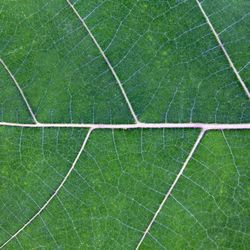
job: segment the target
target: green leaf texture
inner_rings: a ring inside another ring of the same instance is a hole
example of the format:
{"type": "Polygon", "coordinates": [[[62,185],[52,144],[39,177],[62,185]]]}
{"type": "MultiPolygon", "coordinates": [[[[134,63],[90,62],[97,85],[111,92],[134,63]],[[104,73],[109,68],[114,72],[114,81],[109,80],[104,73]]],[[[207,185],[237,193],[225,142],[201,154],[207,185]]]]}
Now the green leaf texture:
{"type": "Polygon", "coordinates": [[[248,250],[250,245],[250,93],[250,0],[124,0],[5,0],[0,3],[0,249],[105,249],[143,249],[147,250],[170,249],[199,249],[248,250]]]}

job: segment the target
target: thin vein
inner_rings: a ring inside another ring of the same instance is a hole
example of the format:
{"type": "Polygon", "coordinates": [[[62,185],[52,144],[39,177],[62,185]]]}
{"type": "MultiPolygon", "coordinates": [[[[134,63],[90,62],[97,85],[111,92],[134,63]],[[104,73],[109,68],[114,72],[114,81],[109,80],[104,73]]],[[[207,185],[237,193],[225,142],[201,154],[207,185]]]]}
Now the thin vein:
{"type": "Polygon", "coordinates": [[[73,11],[77,16],[81,22],[84,27],[87,31],[89,35],[98,49],[100,53],[104,59],[113,75],[118,84],[119,87],[123,95],[131,113],[136,123],[139,123],[139,121],[135,113],[131,104],[125,91],[119,78],[109,60],[106,56],[104,52],[95,38],[91,31],[88,27],[86,23],[75,8],[73,4],[69,1],[71,0],[66,0],[69,5],[73,11]]]}
{"type": "Polygon", "coordinates": [[[55,191],[46,202],[32,218],[27,221],[29,222],[26,223],[14,234],[4,243],[0,246],[0,250],[1,249],[5,246],[13,239],[19,234],[30,224],[35,220],[37,216],[39,216],[42,212],[49,204],[57,194],[63,186],[66,181],[70,175],[73,170],[74,170],[75,166],[79,159],[81,154],[83,151],[86,145],[91,133],[93,130],[94,129],[89,129],[89,130],[78,153],[76,157],[69,170],[60,184],[55,191]]]}
{"type": "Polygon", "coordinates": [[[14,76],[11,72],[8,67],[2,59],[0,57],[0,62],[3,66],[15,84],[25,103],[31,116],[32,116],[33,121],[37,124],[39,123],[36,118],[34,112],[33,112],[31,107],[26,98],[20,86],[14,76]]]}
{"type": "Polygon", "coordinates": [[[125,129],[123,130],[130,129],[150,129],[173,128],[189,128],[193,129],[214,130],[229,130],[250,129],[250,123],[231,124],[207,123],[149,123],[127,124],[92,124],[70,123],[42,123],[34,124],[16,123],[4,122],[0,122],[0,126],[14,127],[41,128],[79,128],[102,129],[125,129]]]}
{"type": "Polygon", "coordinates": [[[250,93],[246,85],[242,79],[234,64],[231,59],[224,46],[218,34],[211,23],[209,18],[203,8],[201,2],[200,4],[199,0],[196,0],[197,4],[198,4],[199,8],[203,15],[206,20],[206,21],[214,35],[225,56],[234,72],[244,91],[249,99],[250,99],[250,93]]]}
{"type": "Polygon", "coordinates": [[[162,208],[166,202],[172,191],[176,185],[178,181],[182,175],[185,169],[193,155],[196,149],[204,135],[205,131],[205,130],[202,129],[196,141],[191,150],[182,167],[175,179],[173,183],[167,192],[164,198],[149,224],[140,240],[136,248],[136,250],[138,250],[142,243],[144,239],[148,233],[151,227],[155,221],[162,208]]]}

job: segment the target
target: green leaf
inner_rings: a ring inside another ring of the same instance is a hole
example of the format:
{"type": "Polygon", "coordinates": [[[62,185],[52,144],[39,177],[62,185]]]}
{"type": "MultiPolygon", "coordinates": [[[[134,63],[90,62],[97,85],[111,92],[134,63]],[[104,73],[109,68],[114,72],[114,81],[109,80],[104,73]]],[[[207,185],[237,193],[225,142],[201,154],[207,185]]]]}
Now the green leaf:
{"type": "MultiPolygon", "coordinates": [[[[49,208],[30,225],[24,233],[10,244],[10,248],[17,249],[20,243],[26,249],[31,249],[37,246],[43,246],[47,249],[53,249],[63,247],[69,250],[73,243],[76,249],[79,245],[84,249],[88,248],[116,249],[120,246],[125,249],[134,247],[165,194],[179,171],[196,138],[198,131],[180,130],[165,130],[165,140],[162,136],[164,131],[156,129],[144,131],[137,129],[130,131],[97,131],[93,133],[87,146],[76,167],[61,191],[51,204],[49,208]]],[[[50,185],[51,181],[56,187],[61,180],[45,180],[46,184],[50,185]]],[[[10,216],[7,209],[4,217],[10,216]]],[[[12,201],[16,205],[16,200],[12,201]]]]}
{"type": "Polygon", "coordinates": [[[1,190],[1,228],[0,241],[3,242],[7,240],[12,233],[16,231],[28,221],[35,211],[39,209],[48,198],[51,193],[55,190],[68,171],[68,166],[73,162],[75,157],[79,150],[82,141],[86,133],[86,130],[66,129],[34,129],[1,127],[0,130],[1,141],[0,146],[0,161],[1,167],[0,172],[1,180],[0,184],[1,190]]]}
{"type": "Polygon", "coordinates": [[[172,194],[168,202],[163,208],[150,232],[142,245],[142,249],[162,249],[163,246],[168,249],[198,249],[202,248],[209,249],[247,249],[250,243],[249,232],[249,217],[250,207],[249,178],[250,174],[249,165],[250,135],[250,131],[235,131],[225,132],[217,131],[215,132],[209,132],[201,143],[198,149],[178,184],[172,194]]]}
{"type": "Polygon", "coordinates": [[[250,210],[249,162],[250,142],[250,85],[249,40],[250,2],[246,0],[150,0],[51,0],[47,1],[33,0],[20,1],[8,0],[0,4],[0,225],[0,249],[196,249],[248,249],[250,244],[249,218],[250,210]]]}
{"type": "Polygon", "coordinates": [[[18,93],[16,87],[11,80],[3,65],[0,65],[0,90],[1,88],[0,97],[0,114],[1,116],[0,121],[6,121],[13,122],[17,121],[22,122],[32,122],[32,120],[29,113],[26,109],[23,103],[22,98],[18,93]]]}
{"type": "Polygon", "coordinates": [[[29,101],[38,120],[45,122],[106,123],[125,123],[131,121],[129,112],[124,102],[114,78],[106,65],[99,52],[77,18],[64,0],[48,1],[50,2],[38,1],[26,1],[26,3],[19,1],[6,1],[2,3],[1,14],[1,37],[0,52],[3,60],[14,74],[29,101]],[[12,15],[14,11],[17,15],[12,15]]]}
{"type": "Polygon", "coordinates": [[[233,0],[231,1],[224,0],[220,1],[204,1],[204,7],[220,36],[224,42],[224,45],[229,53],[236,67],[239,71],[241,76],[245,81],[248,87],[250,87],[250,76],[249,49],[250,31],[249,29],[250,15],[249,11],[250,5],[249,1],[241,1],[233,0]],[[216,9],[219,11],[214,11],[216,9]]]}

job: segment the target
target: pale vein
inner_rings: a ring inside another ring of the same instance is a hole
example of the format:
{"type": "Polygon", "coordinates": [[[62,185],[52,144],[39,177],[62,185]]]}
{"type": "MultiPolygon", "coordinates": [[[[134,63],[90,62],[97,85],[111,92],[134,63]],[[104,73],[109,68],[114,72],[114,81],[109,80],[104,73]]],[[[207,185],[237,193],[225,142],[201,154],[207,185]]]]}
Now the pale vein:
{"type": "Polygon", "coordinates": [[[109,60],[106,56],[104,52],[95,38],[91,31],[88,27],[86,23],[75,8],[73,4],[68,0],[66,0],[69,5],[73,11],[77,16],[86,30],[101,54],[108,66],[115,79],[116,80],[121,91],[132,115],[136,123],[139,123],[139,121],[128,98],[126,93],[119,78],[109,60]]]}
{"type": "Polygon", "coordinates": [[[201,131],[196,141],[191,150],[182,167],[175,179],[173,183],[167,192],[164,198],[149,224],[140,240],[136,248],[136,250],[138,250],[144,239],[148,233],[151,227],[155,221],[162,208],[166,202],[172,191],[176,185],[179,179],[182,175],[185,169],[193,155],[203,136],[205,132],[205,130],[201,130],[201,131]]]}
{"type": "Polygon", "coordinates": [[[0,126],[15,127],[39,128],[79,128],[102,129],[150,129],[173,128],[189,128],[193,129],[214,130],[227,130],[250,129],[250,123],[229,124],[209,123],[148,123],[126,124],[93,124],[71,123],[42,123],[34,124],[18,123],[4,122],[0,122],[0,126]]]}
{"type": "Polygon", "coordinates": [[[199,0],[196,0],[197,4],[198,4],[199,8],[203,15],[206,20],[206,21],[220,46],[226,58],[230,65],[230,66],[233,70],[237,78],[246,94],[249,99],[250,99],[250,93],[246,85],[242,79],[234,64],[231,59],[224,46],[218,34],[211,23],[209,18],[203,8],[199,0]]]}
{"type": "Polygon", "coordinates": [[[25,103],[31,116],[32,116],[33,121],[37,124],[39,123],[36,118],[34,112],[33,112],[31,107],[26,98],[19,84],[12,73],[11,72],[7,66],[1,58],[0,57],[0,62],[3,66],[15,84],[25,103]]]}
{"type": "Polygon", "coordinates": [[[14,234],[4,243],[0,246],[0,250],[1,249],[5,246],[14,238],[19,234],[29,225],[35,220],[37,216],[39,216],[42,212],[49,204],[57,194],[63,186],[66,181],[70,175],[73,170],[74,170],[75,166],[79,159],[86,145],[92,131],[92,129],[89,129],[89,130],[78,153],[76,157],[69,170],[60,184],[54,192],[46,202],[32,218],[30,219],[14,234]]]}

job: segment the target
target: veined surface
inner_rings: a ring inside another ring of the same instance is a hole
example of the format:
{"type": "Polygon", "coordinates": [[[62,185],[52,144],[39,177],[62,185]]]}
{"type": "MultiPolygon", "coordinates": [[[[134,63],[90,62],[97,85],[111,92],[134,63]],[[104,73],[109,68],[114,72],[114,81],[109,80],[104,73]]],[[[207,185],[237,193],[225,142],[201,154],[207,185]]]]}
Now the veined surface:
{"type": "Polygon", "coordinates": [[[250,118],[248,25],[250,6],[247,0],[235,1],[189,0],[171,1],[57,0],[43,1],[29,0],[24,3],[19,1],[4,1],[0,7],[0,149],[0,248],[13,249],[185,249],[247,249],[250,243],[249,220],[249,140],[250,118]]]}

